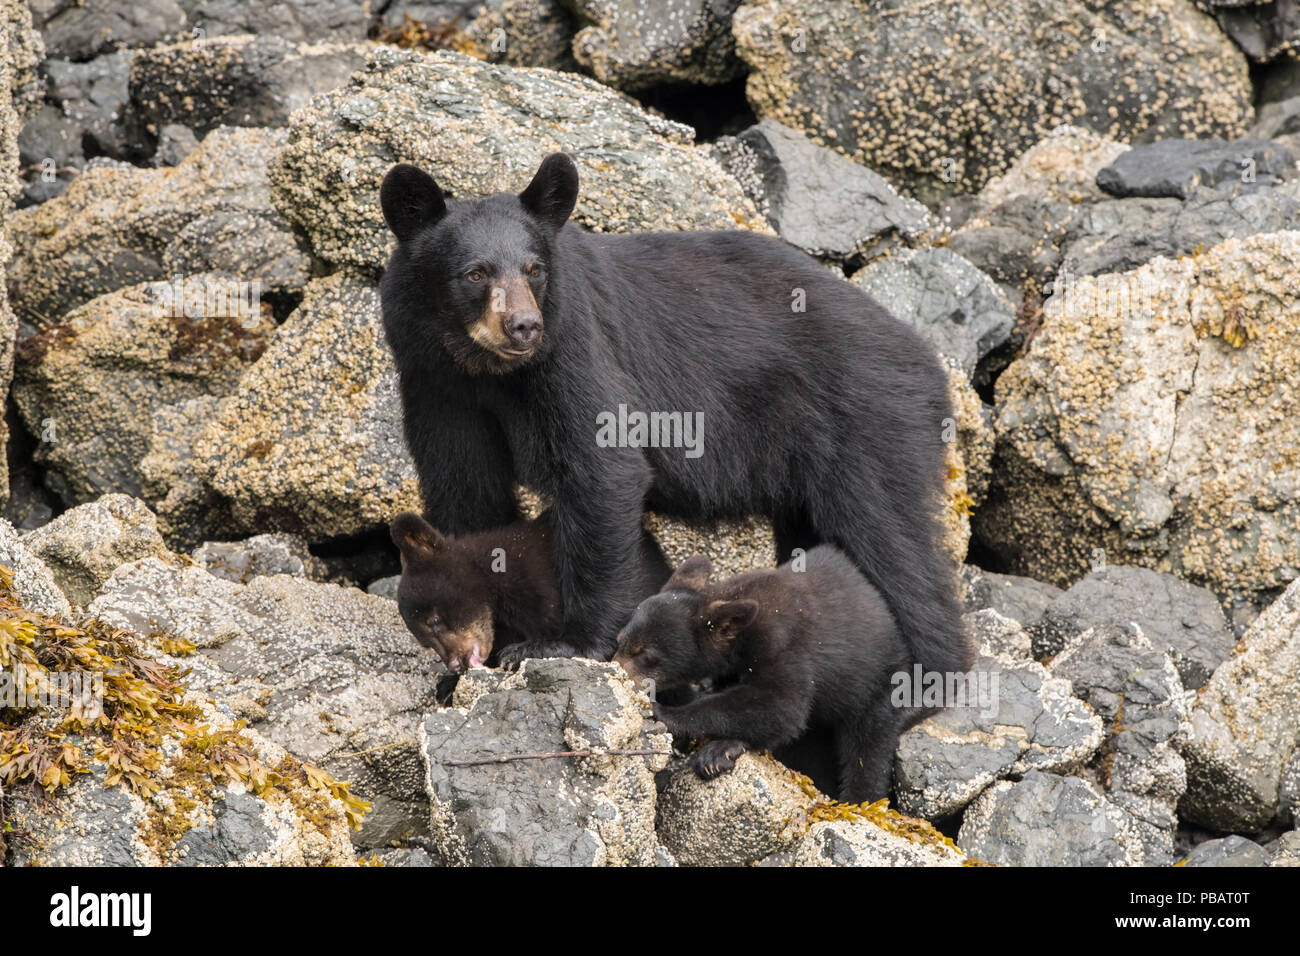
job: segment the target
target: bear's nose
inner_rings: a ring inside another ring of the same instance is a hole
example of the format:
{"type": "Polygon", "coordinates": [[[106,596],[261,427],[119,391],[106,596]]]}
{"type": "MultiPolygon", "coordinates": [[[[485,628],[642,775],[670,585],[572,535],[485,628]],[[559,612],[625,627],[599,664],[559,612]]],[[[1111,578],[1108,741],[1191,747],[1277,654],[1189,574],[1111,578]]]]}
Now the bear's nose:
{"type": "Polygon", "coordinates": [[[521,348],[530,348],[540,336],[542,328],[542,320],[539,312],[535,310],[511,312],[505,324],[506,331],[512,342],[521,348]]]}

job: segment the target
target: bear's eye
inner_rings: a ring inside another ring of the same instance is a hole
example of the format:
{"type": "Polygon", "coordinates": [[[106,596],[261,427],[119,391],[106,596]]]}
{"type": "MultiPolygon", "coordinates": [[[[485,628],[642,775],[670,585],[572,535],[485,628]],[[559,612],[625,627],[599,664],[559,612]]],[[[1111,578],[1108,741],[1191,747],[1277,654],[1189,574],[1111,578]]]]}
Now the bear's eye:
{"type": "Polygon", "coordinates": [[[542,267],[537,263],[532,263],[526,268],[527,274],[530,278],[537,278],[541,276],[542,272],[542,267]]]}
{"type": "Polygon", "coordinates": [[[466,274],[466,278],[470,281],[476,283],[481,282],[484,277],[482,270],[477,269],[473,269],[466,274]]]}
{"type": "Polygon", "coordinates": [[[440,629],[443,625],[442,619],[440,617],[437,613],[433,613],[429,619],[429,626],[435,630],[440,629]]]}

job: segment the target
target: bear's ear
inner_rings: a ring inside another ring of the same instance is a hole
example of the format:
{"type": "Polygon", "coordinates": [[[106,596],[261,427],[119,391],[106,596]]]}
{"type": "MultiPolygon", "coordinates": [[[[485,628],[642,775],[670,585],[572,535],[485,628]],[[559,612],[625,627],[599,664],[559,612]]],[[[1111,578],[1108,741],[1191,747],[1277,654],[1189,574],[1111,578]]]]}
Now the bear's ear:
{"type": "Polygon", "coordinates": [[[713,570],[712,565],[707,556],[696,554],[688,559],[677,569],[663,586],[661,592],[676,589],[686,589],[699,591],[706,587],[713,570]]]}
{"type": "Polygon", "coordinates": [[[410,164],[397,164],[386,174],[381,187],[381,206],[387,223],[394,234],[401,241],[409,241],[423,226],[436,222],[447,212],[443,194],[433,178],[422,170],[410,164]]]}
{"type": "Polygon", "coordinates": [[[758,606],[754,600],[741,599],[737,600],[712,602],[705,608],[704,617],[707,626],[712,633],[724,639],[732,639],[753,621],[757,614],[758,606]]]}
{"type": "Polygon", "coordinates": [[[518,196],[526,211],[536,218],[557,231],[568,221],[578,197],[579,183],[577,168],[572,159],[564,153],[553,153],[544,158],[530,185],[518,196]]]}
{"type": "Polygon", "coordinates": [[[419,562],[431,558],[434,552],[443,542],[442,535],[421,516],[413,512],[405,512],[398,515],[390,524],[390,536],[400,552],[403,566],[410,562],[419,562]]]}

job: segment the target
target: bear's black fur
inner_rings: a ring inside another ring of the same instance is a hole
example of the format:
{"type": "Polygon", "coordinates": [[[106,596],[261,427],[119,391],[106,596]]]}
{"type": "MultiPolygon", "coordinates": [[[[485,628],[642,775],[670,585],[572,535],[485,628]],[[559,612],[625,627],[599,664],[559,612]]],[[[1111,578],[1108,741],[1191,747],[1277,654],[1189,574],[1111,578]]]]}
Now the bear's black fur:
{"type": "MultiPolygon", "coordinates": [[[[943,429],[951,414],[942,367],[926,342],[859,290],[779,239],[744,231],[601,235],[566,224],[577,198],[577,168],[564,154],[552,154],[521,195],[499,194],[475,201],[448,201],[430,176],[407,164],[390,169],[380,192],[384,214],[399,241],[382,281],[383,322],[400,376],[406,433],[430,521],[455,534],[514,521],[516,481],[553,497],[555,562],[564,605],[566,651],[608,659],[620,626],[635,609],[640,521],[645,508],[697,522],[761,513],[774,519],[779,559],[823,541],[838,545],[883,593],[917,661],[931,671],[965,670],[971,655],[961,625],[952,560],[940,549],[938,517],[944,473],[943,429]],[[704,455],[690,459],[681,448],[600,447],[595,440],[598,414],[615,412],[621,403],[633,410],[701,412],[704,424],[704,455]]],[[[507,664],[557,646],[515,646],[507,664]]]]}
{"type": "Polygon", "coordinates": [[[886,797],[899,734],[919,717],[917,711],[891,705],[891,676],[907,670],[911,656],[882,597],[840,550],[825,544],[807,552],[803,571],[788,564],[709,584],[710,562],[698,555],[683,564],[658,594],[642,602],[621,634],[614,659],[636,680],[653,679],[656,694],[711,679],[714,691],[674,707],[657,700],[654,714],[676,736],[711,739],[693,756],[693,767],[706,779],[730,769],[745,748],[785,748],[811,733],[829,733],[838,763],[838,799],[854,803],[886,797]]]}
{"type": "MultiPolygon", "coordinates": [[[[533,520],[520,520],[498,528],[457,536],[444,536],[414,511],[401,513],[390,523],[390,534],[401,555],[402,572],[397,593],[398,608],[405,623],[421,645],[435,650],[450,670],[457,674],[476,666],[495,666],[502,648],[525,641],[541,646],[558,641],[563,633],[562,603],[552,557],[550,511],[533,520]]],[[[644,596],[655,593],[672,572],[652,535],[643,531],[640,553],[641,578],[636,589],[644,596]]]]}

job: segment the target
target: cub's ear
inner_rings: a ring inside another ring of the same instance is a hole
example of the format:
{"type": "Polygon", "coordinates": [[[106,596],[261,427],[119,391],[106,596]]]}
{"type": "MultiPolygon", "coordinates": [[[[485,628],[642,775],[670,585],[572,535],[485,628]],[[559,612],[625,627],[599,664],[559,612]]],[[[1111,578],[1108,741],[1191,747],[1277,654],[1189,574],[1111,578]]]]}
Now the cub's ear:
{"type": "Polygon", "coordinates": [[[700,554],[696,554],[685,561],[671,576],[661,589],[661,592],[676,589],[685,589],[700,591],[707,585],[713,570],[712,564],[706,556],[700,554]]]}
{"type": "Polygon", "coordinates": [[[381,187],[381,206],[387,223],[394,234],[401,241],[408,241],[424,226],[438,221],[447,212],[443,194],[433,178],[422,170],[410,164],[397,164],[386,174],[381,187]]]}
{"type": "Polygon", "coordinates": [[[421,516],[413,512],[404,512],[395,517],[390,525],[390,535],[394,543],[400,550],[403,567],[409,562],[418,562],[430,559],[435,550],[444,543],[443,536],[421,516]]]}
{"type": "Polygon", "coordinates": [[[571,158],[563,153],[552,153],[544,159],[530,184],[519,196],[526,211],[539,220],[558,231],[568,220],[576,203],[579,189],[579,180],[576,166],[571,158]]]}
{"type": "Polygon", "coordinates": [[[704,618],[710,630],[719,636],[728,639],[733,638],[753,621],[758,611],[758,604],[752,600],[741,599],[729,601],[716,601],[709,604],[704,610],[704,618]]]}

